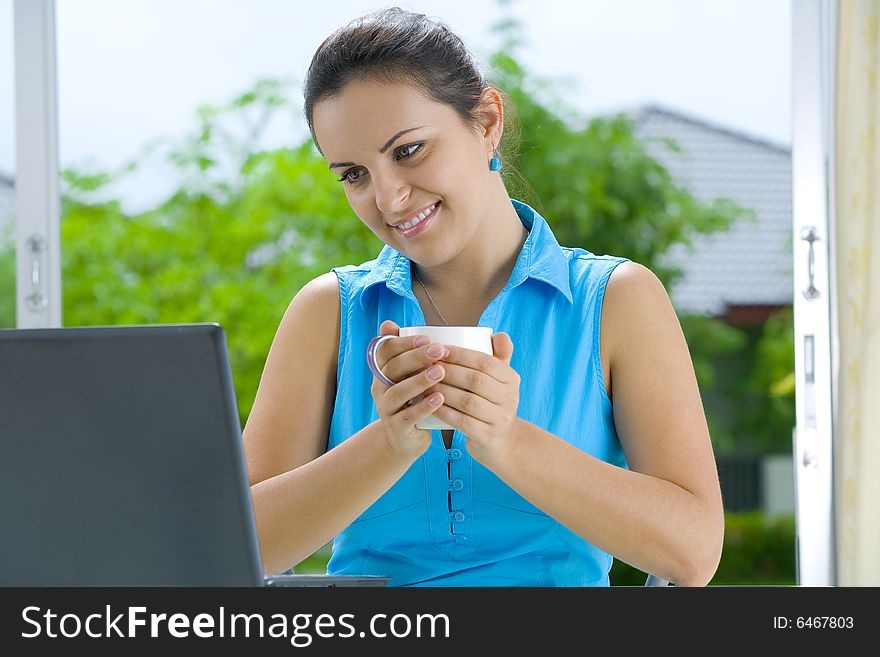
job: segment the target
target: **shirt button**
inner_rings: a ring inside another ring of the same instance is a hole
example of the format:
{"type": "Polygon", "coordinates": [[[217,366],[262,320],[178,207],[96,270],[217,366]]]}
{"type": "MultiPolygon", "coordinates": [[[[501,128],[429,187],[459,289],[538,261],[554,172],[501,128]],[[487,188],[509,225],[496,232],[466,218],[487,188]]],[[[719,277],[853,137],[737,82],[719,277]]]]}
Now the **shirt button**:
{"type": "Polygon", "coordinates": [[[449,460],[458,460],[461,458],[462,454],[461,450],[457,448],[447,450],[449,460]]]}
{"type": "Polygon", "coordinates": [[[456,479],[451,482],[451,488],[456,491],[461,491],[464,487],[464,482],[460,479],[456,479]]]}
{"type": "Polygon", "coordinates": [[[465,515],[463,512],[459,511],[453,514],[453,520],[457,522],[463,522],[465,519],[465,515]]]}

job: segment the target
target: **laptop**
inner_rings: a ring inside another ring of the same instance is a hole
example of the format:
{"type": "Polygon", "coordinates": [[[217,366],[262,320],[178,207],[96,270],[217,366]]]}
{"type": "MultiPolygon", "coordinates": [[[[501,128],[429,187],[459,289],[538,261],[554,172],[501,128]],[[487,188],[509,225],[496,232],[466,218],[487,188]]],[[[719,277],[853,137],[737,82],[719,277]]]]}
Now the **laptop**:
{"type": "Polygon", "coordinates": [[[389,578],[301,574],[263,575],[243,450],[241,430],[225,332],[217,323],[0,330],[0,586],[384,586],[389,578]]]}

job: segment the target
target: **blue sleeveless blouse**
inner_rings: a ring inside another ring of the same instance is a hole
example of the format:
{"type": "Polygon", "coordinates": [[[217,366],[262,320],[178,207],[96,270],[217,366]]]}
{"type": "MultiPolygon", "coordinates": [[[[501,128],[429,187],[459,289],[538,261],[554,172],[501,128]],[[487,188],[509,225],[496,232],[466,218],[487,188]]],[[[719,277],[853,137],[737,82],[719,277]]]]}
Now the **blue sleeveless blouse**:
{"type": "MultiPolygon", "coordinates": [[[[328,573],[390,576],[392,586],[608,586],[612,557],[582,539],[528,501],[468,454],[467,437],[456,430],[449,450],[445,448],[440,430],[433,430],[431,446],[392,487],[334,539],[328,573]]],[[[605,288],[612,270],[626,258],[593,254],[580,248],[560,247],[546,221],[527,204],[511,200],[528,234],[506,286],[483,312],[478,324],[510,335],[515,347],[511,365],[521,376],[518,416],[604,461],[624,468],[628,466],[615,430],[611,403],[605,390],[599,350],[600,316],[605,288]]],[[[339,283],[341,314],[336,396],[327,449],[335,447],[378,418],[370,391],[372,376],[365,359],[366,347],[386,318],[401,326],[424,325],[425,319],[412,289],[410,259],[386,245],[374,261],[333,268],[339,283]]]]}

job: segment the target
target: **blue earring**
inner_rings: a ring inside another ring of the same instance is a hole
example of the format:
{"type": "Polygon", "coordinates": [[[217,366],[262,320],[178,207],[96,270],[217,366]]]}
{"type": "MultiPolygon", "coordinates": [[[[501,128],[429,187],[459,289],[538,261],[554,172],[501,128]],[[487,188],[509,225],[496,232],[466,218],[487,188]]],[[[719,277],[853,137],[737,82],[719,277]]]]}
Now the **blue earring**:
{"type": "Polygon", "coordinates": [[[498,155],[497,147],[494,152],[493,157],[489,161],[489,170],[495,172],[500,171],[502,168],[501,161],[498,155]]]}

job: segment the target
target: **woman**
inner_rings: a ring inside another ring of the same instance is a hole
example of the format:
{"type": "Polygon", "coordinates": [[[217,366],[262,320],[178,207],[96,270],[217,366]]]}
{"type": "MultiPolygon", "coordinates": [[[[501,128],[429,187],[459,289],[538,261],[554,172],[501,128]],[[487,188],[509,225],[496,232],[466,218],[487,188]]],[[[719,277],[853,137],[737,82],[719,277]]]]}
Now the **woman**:
{"type": "Polygon", "coordinates": [[[316,51],[305,83],[305,113],[317,147],[340,180],[354,212],[386,246],[374,261],[337,268],[309,282],[294,298],[279,325],[244,434],[258,532],[266,571],[283,572],[335,537],[328,572],[390,576],[392,585],[608,586],[612,556],[679,585],[707,585],[717,568],[724,533],[721,495],[707,427],[686,343],[665,289],[651,271],[627,260],[558,245],[547,222],[526,204],[510,199],[499,174],[505,103],[500,92],[485,81],[463,43],[441,23],[394,8],[367,16],[332,34],[316,51]],[[376,333],[397,335],[400,325],[493,326],[493,356],[407,337],[385,341],[378,354],[379,365],[395,384],[389,387],[372,377],[363,354],[376,333]],[[419,430],[415,424],[433,413],[456,431],[419,430]]]}

